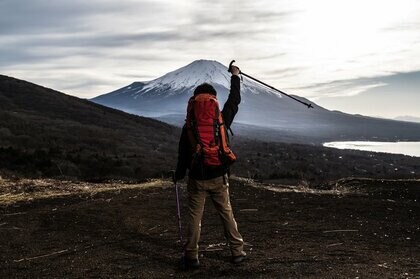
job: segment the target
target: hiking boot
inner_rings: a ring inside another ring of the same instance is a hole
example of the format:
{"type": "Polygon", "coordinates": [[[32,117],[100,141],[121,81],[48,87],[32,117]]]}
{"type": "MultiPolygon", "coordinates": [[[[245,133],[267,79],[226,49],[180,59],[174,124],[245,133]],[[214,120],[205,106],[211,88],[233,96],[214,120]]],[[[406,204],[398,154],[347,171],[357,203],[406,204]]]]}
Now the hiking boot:
{"type": "Polygon", "coordinates": [[[234,264],[239,264],[246,260],[247,255],[243,250],[241,254],[241,255],[236,256],[232,256],[231,261],[234,264]]]}
{"type": "Polygon", "coordinates": [[[184,257],[180,260],[183,261],[184,261],[185,268],[188,269],[196,269],[200,267],[200,263],[198,259],[190,259],[185,257],[184,259],[184,257]]]}

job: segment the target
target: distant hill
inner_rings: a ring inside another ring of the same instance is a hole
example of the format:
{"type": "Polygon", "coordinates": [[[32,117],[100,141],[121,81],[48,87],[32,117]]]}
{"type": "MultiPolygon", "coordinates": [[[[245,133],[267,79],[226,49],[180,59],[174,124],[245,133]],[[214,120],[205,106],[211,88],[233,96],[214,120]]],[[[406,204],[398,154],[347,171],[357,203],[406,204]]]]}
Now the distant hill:
{"type": "Polygon", "coordinates": [[[31,176],[61,176],[80,177],[85,179],[129,177],[141,179],[148,177],[157,176],[169,168],[174,168],[179,134],[179,129],[159,121],[130,114],[74,97],[28,82],[0,75],[0,172],[7,173],[19,173],[31,176]]]}
{"type": "MultiPolygon", "coordinates": [[[[238,134],[265,140],[269,134],[270,140],[307,143],[340,140],[380,140],[384,141],[407,140],[420,140],[420,124],[347,114],[337,111],[331,111],[312,103],[315,109],[310,109],[286,97],[282,97],[278,94],[244,77],[242,84],[242,101],[233,129],[239,130],[238,134]],[[238,129],[234,126],[242,124],[238,129]]],[[[226,100],[230,86],[230,75],[227,71],[227,67],[216,61],[198,60],[154,80],[142,82],[135,82],[113,92],[96,97],[92,101],[128,112],[140,115],[157,118],[163,121],[180,126],[185,118],[186,104],[194,89],[197,85],[206,82],[210,83],[216,88],[221,104],[226,100]]],[[[298,96],[295,97],[308,102],[310,101],[298,96]]]]}
{"type": "Polygon", "coordinates": [[[403,121],[414,122],[420,123],[420,117],[408,116],[398,116],[400,117],[395,117],[394,119],[399,121],[403,121]]]}

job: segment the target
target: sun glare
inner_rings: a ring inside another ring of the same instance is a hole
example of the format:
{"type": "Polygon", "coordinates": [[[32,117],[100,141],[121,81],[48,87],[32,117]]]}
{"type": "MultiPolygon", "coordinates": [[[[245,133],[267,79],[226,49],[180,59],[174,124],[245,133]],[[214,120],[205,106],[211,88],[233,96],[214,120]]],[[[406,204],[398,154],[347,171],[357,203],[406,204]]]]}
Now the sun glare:
{"type": "Polygon", "coordinates": [[[320,58],[349,59],[355,56],[365,55],[372,51],[381,51],[385,46],[389,47],[389,42],[385,42],[383,34],[384,29],[389,28],[399,22],[403,23],[405,18],[410,11],[407,6],[401,7],[399,1],[336,1],[330,0],[326,5],[320,5],[318,1],[314,2],[305,10],[297,24],[304,42],[306,43],[302,49],[305,52],[310,49],[309,57],[303,59],[307,59],[314,56],[320,58]]]}
{"type": "Polygon", "coordinates": [[[313,78],[322,80],[343,79],[372,75],[372,71],[385,73],[392,71],[395,66],[385,61],[390,61],[399,53],[408,46],[415,36],[408,31],[392,32],[396,29],[402,30],[408,22],[413,21],[416,12],[414,0],[388,1],[371,0],[365,1],[360,0],[348,1],[320,0],[322,1],[303,1],[295,2],[297,12],[288,28],[290,36],[288,43],[289,62],[298,67],[309,69],[306,73],[300,73],[301,78],[309,79],[313,78]]]}

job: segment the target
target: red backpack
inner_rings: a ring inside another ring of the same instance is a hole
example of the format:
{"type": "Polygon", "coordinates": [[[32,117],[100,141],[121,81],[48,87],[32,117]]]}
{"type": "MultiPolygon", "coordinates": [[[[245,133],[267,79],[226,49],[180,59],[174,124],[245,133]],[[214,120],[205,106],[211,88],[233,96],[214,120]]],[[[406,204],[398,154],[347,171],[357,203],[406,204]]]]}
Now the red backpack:
{"type": "Polygon", "coordinates": [[[217,99],[214,95],[206,93],[201,93],[191,97],[188,103],[186,125],[189,140],[192,146],[193,154],[193,160],[192,164],[196,163],[198,158],[201,158],[202,162],[205,166],[220,166],[226,164],[232,164],[236,159],[236,157],[229,147],[229,141],[226,127],[224,123],[217,99]]]}

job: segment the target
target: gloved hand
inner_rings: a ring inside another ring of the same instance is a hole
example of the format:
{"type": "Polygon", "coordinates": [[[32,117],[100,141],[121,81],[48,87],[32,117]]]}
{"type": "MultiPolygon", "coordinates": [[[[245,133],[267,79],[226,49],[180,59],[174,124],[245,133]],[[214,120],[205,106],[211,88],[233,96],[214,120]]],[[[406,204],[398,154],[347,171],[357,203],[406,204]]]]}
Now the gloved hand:
{"type": "Polygon", "coordinates": [[[174,181],[172,182],[176,183],[178,181],[183,179],[184,178],[186,174],[186,170],[182,170],[178,168],[177,168],[175,172],[175,174],[173,178],[174,181]]]}
{"type": "Polygon", "coordinates": [[[240,72],[239,68],[235,66],[232,65],[231,70],[232,75],[234,75],[239,76],[240,72]]]}

